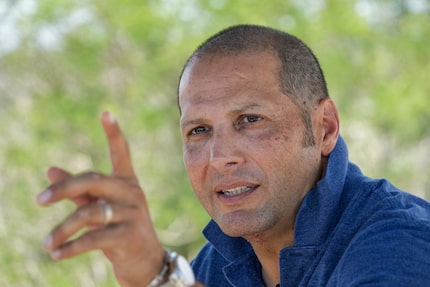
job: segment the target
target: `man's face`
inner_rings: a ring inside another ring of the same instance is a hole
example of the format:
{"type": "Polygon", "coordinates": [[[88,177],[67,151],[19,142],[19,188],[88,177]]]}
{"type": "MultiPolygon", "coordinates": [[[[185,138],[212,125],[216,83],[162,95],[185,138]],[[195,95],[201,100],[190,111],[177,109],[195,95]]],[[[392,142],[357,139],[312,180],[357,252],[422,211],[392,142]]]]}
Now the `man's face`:
{"type": "Polygon", "coordinates": [[[296,213],[301,202],[306,194],[316,183],[321,174],[321,153],[320,149],[321,125],[313,119],[315,125],[314,132],[317,139],[315,146],[304,146],[305,129],[299,108],[286,96],[280,90],[276,75],[278,63],[276,58],[268,53],[250,53],[250,54],[231,56],[207,56],[197,60],[186,69],[181,80],[179,91],[179,102],[181,110],[181,128],[183,140],[184,161],[193,188],[198,198],[209,214],[227,235],[249,238],[266,234],[278,235],[292,232],[296,213]]]}

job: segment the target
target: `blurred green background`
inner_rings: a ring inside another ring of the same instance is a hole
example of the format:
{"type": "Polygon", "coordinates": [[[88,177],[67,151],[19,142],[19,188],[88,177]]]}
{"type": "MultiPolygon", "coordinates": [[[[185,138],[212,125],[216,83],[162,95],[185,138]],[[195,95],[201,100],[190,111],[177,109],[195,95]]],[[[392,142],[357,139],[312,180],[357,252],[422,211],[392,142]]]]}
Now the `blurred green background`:
{"type": "Polygon", "coordinates": [[[49,230],[73,209],[73,204],[63,203],[47,208],[36,206],[35,197],[48,183],[44,174],[49,165],[58,165],[74,172],[94,169],[110,172],[106,142],[98,119],[103,110],[112,110],[129,139],[136,169],[149,200],[151,212],[161,239],[165,245],[191,258],[204,242],[200,232],[208,218],[194,197],[183,168],[176,102],[176,85],[183,63],[196,46],[208,36],[229,25],[247,23],[268,25],[295,34],[309,45],[319,58],[326,75],[331,95],[337,103],[341,116],[341,132],[349,144],[351,159],[359,164],[366,173],[374,177],[388,177],[399,187],[423,197],[430,197],[430,0],[274,0],[270,1],[186,0],[0,0],[0,286],[117,286],[108,263],[97,251],[59,263],[54,263],[40,245],[49,230]]]}

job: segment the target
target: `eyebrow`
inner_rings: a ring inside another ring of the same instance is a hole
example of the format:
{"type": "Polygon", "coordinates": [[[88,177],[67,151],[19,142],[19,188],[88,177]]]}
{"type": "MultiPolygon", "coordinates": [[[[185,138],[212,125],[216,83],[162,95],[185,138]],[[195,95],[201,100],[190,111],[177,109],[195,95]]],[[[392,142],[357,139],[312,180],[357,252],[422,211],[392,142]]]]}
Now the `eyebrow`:
{"type": "Polygon", "coordinates": [[[200,123],[204,121],[204,119],[202,118],[195,118],[197,119],[192,119],[182,122],[181,122],[180,126],[183,127],[190,125],[195,125],[200,123]]]}
{"type": "MultiPolygon", "coordinates": [[[[228,112],[229,115],[233,115],[242,113],[254,108],[259,107],[261,107],[261,105],[253,103],[240,108],[229,111],[228,112]]],[[[205,121],[205,118],[194,118],[196,119],[192,119],[181,122],[180,126],[183,127],[190,125],[194,125],[199,124],[205,121]]]]}
{"type": "Polygon", "coordinates": [[[233,110],[228,112],[230,114],[235,114],[242,113],[253,108],[260,107],[261,107],[261,105],[253,103],[252,103],[238,109],[233,110]]]}

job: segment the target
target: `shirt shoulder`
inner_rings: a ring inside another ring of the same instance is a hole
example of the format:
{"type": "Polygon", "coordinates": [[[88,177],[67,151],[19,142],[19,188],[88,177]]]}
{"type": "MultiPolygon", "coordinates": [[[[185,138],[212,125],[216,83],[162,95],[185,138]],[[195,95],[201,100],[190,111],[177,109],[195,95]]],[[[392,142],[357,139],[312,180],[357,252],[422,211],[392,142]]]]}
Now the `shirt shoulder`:
{"type": "Polygon", "coordinates": [[[430,224],[425,222],[413,221],[406,219],[393,219],[387,218],[387,220],[382,220],[373,223],[359,231],[345,250],[343,255],[333,275],[338,282],[337,286],[364,286],[370,283],[378,283],[378,286],[430,286],[430,224]]]}
{"type": "Polygon", "coordinates": [[[425,200],[400,190],[385,180],[371,180],[362,182],[360,187],[361,191],[356,193],[345,210],[345,217],[342,221],[342,231],[352,235],[335,270],[331,279],[337,282],[336,286],[365,286],[375,284],[379,286],[430,286],[430,235],[430,203],[425,200]]]}

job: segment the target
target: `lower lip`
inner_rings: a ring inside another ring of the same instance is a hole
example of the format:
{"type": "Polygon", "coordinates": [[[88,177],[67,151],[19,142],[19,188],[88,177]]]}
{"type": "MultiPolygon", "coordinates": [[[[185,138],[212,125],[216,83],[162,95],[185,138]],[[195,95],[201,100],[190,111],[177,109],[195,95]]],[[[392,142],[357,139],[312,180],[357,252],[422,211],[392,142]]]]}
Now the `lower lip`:
{"type": "Polygon", "coordinates": [[[252,188],[245,192],[234,196],[222,194],[218,194],[218,198],[224,203],[236,203],[239,201],[240,201],[246,197],[247,197],[253,193],[259,186],[255,186],[257,187],[252,188]]]}

